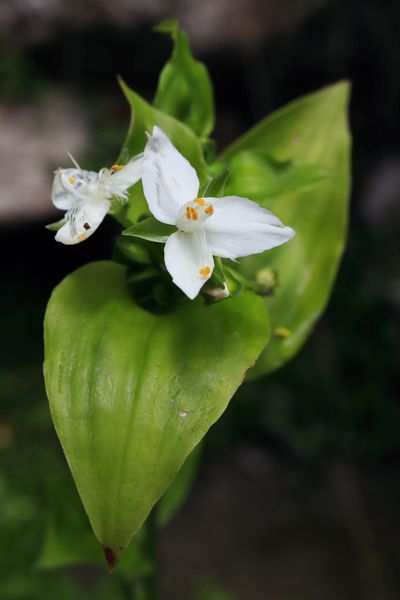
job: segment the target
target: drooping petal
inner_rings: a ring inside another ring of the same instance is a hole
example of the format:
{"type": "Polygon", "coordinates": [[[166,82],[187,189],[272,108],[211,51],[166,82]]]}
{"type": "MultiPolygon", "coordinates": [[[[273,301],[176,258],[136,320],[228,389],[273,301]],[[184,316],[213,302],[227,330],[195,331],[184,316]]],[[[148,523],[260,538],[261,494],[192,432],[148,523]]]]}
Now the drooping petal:
{"type": "Polygon", "coordinates": [[[114,195],[123,200],[125,200],[127,196],[126,191],[139,181],[142,175],[143,159],[143,153],[135,156],[122,168],[120,168],[113,173],[107,170],[102,174],[101,179],[102,182],[110,192],[110,195],[114,195]]]}
{"type": "Polygon", "coordinates": [[[281,221],[269,211],[248,199],[235,196],[219,198],[204,198],[214,209],[212,216],[204,224],[206,234],[207,244],[213,255],[232,259],[262,252],[285,243],[293,237],[295,233],[293,229],[283,225],[281,221]]]}
{"type": "Polygon", "coordinates": [[[197,197],[199,186],[199,181],[195,170],[173,145],[163,131],[155,125],[144,151],[142,178],[143,190],[151,212],[160,221],[169,224],[174,224],[181,206],[197,197]]]}
{"type": "Polygon", "coordinates": [[[87,184],[96,183],[99,178],[98,173],[90,171],[86,171],[74,168],[68,169],[58,169],[55,174],[53,182],[51,195],[52,201],[56,208],[63,210],[69,210],[74,207],[81,198],[85,191],[87,184]]]}
{"type": "Polygon", "coordinates": [[[66,222],[57,232],[55,238],[57,241],[67,245],[77,244],[87,239],[98,227],[103,220],[110,207],[110,203],[107,199],[96,202],[81,202],[78,207],[73,208],[66,213],[66,222]]]}
{"type": "Polygon", "coordinates": [[[175,284],[191,299],[195,298],[206,281],[211,277],[214,266],[213,255],[207,247],[204,230],[200,230],[188,233],[178,231],[169,236],[165,246],[164,255],[166,267],[172,277],[175,284]]]}

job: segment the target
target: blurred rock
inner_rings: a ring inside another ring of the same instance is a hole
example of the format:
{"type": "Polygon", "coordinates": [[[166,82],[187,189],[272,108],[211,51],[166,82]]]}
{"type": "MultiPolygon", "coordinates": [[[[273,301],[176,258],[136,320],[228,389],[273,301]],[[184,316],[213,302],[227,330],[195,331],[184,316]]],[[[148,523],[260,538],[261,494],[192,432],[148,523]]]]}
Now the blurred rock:
{"type": "Polygon", "coordinates": [[[19,221],[36,217],[40,218],[53,211],[50,196],[52,173],[59,165],[67,166],[70,162],[66,152],[78,155],[85,147],[89,138],[88,120],[83,108],[65,94],[57,93],[49,96],[39,102],[16,107],[0,105],[0,128],[2,133],[0,137],[0,221],[19,221]]]}
{"type": "Polygon", "coordinates": [[[211,49],[227,45],[238,44],[244,47],[252,46],[295,27],[302,18],[319,5],[313,0],[203,0],[195,3],[188,0],[115,0],[71,0],[67,2],[60,0],[14,0],[0,3],[0,32],[13,43],[30,42],[37,42],[56,35],[60,27],[72,29],[98,24],[106,24],[117,27],[137,26],[151,21],[155,22],[164,18],[176,17],[189,33],[195,47],[211,49]]]}

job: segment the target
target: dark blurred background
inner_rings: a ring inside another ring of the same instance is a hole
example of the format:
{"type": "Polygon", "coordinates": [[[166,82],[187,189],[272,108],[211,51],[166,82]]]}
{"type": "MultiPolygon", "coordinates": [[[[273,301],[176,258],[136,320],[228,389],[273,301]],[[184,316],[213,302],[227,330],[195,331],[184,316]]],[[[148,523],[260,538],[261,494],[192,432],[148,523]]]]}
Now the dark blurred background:
{"type": "Polygon", "coordinates": [[[86,261],[109,257],[115,230],[110,222],[85,243],[71,248],[56,244],[44,225],[58,218],[49,200],[53,168],[67,164],[66,150],[73,152],[83,167],[97,169],[117,158],[130,114],[116,83],[117,73],[149,100],[154,92],[159,72],[171,49],[169,38],[152,32],[151,27],[164,17],[177,17],[190,36],[196,55],[207,64],[215,85],[217,120],[215,135],[220,149],[269,112],[298,96],[345,77],[352,81],[353,185],[349,241],[331,302],[306,347],[290,364],[276,374],[242,386],[225,415],[208,436],[198,479],[186,504],[162,534],[159,551],[162,566],[160,577],[163,600],[389,600],[400,598],[400,484],[399,353],[400,267],[399,256],[400,208],[400,3],[396,0],[189,0],[16,0],[0,3],[0,248],[1,264],[0,325],[1,336],[0,391],[0,596],[1,600],[112,599],[125,598],[117,583],[100,568],[87,567],[47,570],[37,568],[54,494],[60,496],[69,475],[52,427],[42,381],[42,320],[49,293],[62,277],[86,261]]]}

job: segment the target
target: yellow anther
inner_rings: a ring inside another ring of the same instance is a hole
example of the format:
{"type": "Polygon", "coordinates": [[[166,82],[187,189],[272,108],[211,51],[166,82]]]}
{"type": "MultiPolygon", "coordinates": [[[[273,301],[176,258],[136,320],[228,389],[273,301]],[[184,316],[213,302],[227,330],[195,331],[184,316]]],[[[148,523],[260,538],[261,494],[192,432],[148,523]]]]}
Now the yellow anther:
{"type": "Polygon", "coordinates": [[[186,219],[189,220],[191,219],[191,211],[190,207],[186,207],[186,219]]]}
{"type": "Polygon", "coordinates": [[[119,171],[123,169],[124,167],[124,165],[120,165],[116,164],[114,165],[112,165],[111,169],[114,171],[119,171]]]}
{"type": "Polygon", "coordinates": [[[205,200],[202,198],[197,198],[193,201],[195,202],[200,206],[205,206],[206,204],[205,200]]]}
{"type": "Polygon", "coordinates": [[[205,278],[206,277],[210,274],[211,270],[209,266],[205,266],[199,270],[199,274],[203,277],[205,278]]]}
{"type": "Polygon", "coordinates": [[[87,239],[88,235],[87,233],[84,233],[80,234],[77,238],[78,242],[81,242],[87,239]]]}
{"type": "Polygon", "coordinates": [[[197,220],[198,218],[198,213],[196,209],[192,207],[191,210],[191,212],[193,220],[197,220]]]}
{"type": "Polygon", "coordinates": [[[214,209],[213,205],[209,204],[205,210],[206,214],[210,216],[214,213],[214,209]]]}
{"type": "Polygon", "coordinates": [[[71,185],[73,185],[75,182],[75,178],[71,177],[68,178],[68,179],[71,185]]]}
{"type": "Polygon", "coordinates": [[[281,338],[285,339],[291,336],[293,334],[292,333],[288,328],[284,327],[276,327],[274,331],[274,335],[281,338]]]}

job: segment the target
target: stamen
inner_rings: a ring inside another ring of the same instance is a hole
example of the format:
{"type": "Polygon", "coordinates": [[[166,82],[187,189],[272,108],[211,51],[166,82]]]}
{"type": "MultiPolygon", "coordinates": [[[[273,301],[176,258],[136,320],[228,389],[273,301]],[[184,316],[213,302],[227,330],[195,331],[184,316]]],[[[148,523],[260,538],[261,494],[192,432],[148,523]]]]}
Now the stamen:
{"type": "Polygon", "coordinates": [[[191,212],[193,220],[197,220],[198,218],[198,213],[196,209],[192,207],[191,210],[191,212]]]}
{"type": "Polygon", "coordinates": [[[75,182],[75,178],[71,177],[68,178],[68,179],[71,185],[73,185],[75,182]]]}
{"type": "Polygon", "coordinates": [[[123,169],[124,167],[124,165],[120,165],[116,164],[114,166],[113,164],[111,168],[112,170],[113,171],[119,171],[123,169]]]}
{"type": "Polygon", "coordinates": [[[211,270],[209,266],[205,266],[199,270],[199,274],[203,277],[205,278],[206,277],[210,274],[211,270]]]}
{"type": "Polygon", "coordinates": [[[205,206],[206,203],[204,199],[202,198],[197,198],[193,201],[196,203],[201,206],[205,206]]]}
{"type": "Polygon", "coordinates": [[[210,216],[213,215],[214,211],[214,209],[213,205],[209,204],[211,205],[208,205],[206,209],[205,208],[205,212],[210,216]]]}
{"type": "Polygon", "coordinates": [[[186,207],[186,219],[189,220],[191,219],[191,211],[190,207],[186,207]]]}

